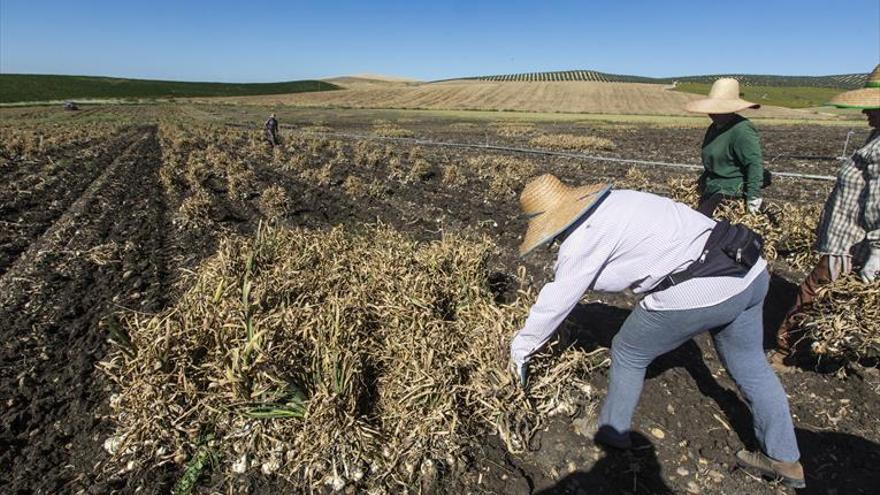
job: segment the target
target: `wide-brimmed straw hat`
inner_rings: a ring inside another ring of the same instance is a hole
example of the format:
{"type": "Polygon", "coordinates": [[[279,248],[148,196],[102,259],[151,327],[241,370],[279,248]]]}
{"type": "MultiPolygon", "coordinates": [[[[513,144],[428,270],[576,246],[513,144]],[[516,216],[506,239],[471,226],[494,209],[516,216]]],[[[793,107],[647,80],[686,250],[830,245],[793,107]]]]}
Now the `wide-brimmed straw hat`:
{"type": "Polygon", "coordinates": [[[866,81],[864,88],[845,92],[838,95],[831,99],[830,104],[840,108],[880,109],[880,65],[877,65],[866,81]]]}
{"type": "Polygon", "coordinates": [[[736,79],[730,78],[720,78],[713,83],[707,98],[691,101],[684,107],[687,111],[696,113],[713,114],[722,114],[733,113],[750,108],[757,109],[760,105],[745,100],[740,98],[740,88],[739,83],[736,79]]]}
{"type": "Polygon", "coordinates": [[[521,209],[529,219],[528,227],[519,251],[521,258],[536,248],[552,240],[575,222],[611,189],[609,184],[593,184],[576,187],[565,186],[556,176],[545,174],[533,179],[526,184],[520,196],[521,209]]]}

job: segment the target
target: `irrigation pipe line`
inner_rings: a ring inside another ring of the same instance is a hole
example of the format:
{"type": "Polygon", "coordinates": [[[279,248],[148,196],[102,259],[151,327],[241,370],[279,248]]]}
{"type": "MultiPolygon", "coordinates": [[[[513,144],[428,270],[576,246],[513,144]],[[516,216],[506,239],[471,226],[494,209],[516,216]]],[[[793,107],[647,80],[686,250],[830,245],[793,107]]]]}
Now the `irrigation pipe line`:
{"type": "MultiPolygon", "coordinates": [[[[465,149],[476,149],[570,158],[575,159],[647,166],[658,166],[691,170],[703,170],[704,166],[671,162],[629,159],[579,153],[563,152],[530,148],[513,147],[494,145],[437,141],[415,138],[378,136],[339,132],[331,132],[299,131],[303,134],[343,137],[352,139],[382,141],[402,142],[421,145],[465,149]]],[[[832,176],[778,171],[772,171],[772,176],[800,179],[827,181],[836,181],[836,177],[832,176]]],[[[253,128],[252,125],[233,123],[228,123],[228,126],[253,128]]]]}

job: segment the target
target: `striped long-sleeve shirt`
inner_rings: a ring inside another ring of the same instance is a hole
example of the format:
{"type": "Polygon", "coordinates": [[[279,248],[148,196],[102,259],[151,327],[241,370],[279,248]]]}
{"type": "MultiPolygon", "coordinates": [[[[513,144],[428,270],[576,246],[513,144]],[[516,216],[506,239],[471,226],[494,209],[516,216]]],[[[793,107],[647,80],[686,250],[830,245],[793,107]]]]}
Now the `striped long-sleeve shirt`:
{"type": "MultiPolygon", "coordinates": [[[[523,363],[549,341],[556,329],[575,306],[586,291],[617,292],[630,289],[637,294],[648,291],[662,281],[666,275],[683,270],[700,256],[715,222],[683,204],[652,194],[626,190],[614,190],[589,217],[572,231],[560,246],[553,281],[543,287],[523,327],[516,335],[511,346],[511,358],[518,364],[523,363]]],[[[740,293],[767,267],[762,258],[745,277],[711,277],[691,279],[666,290],[652,293],[643,298],[640,303],[645,309],[656,311],[689,309],[712,306],[740,293]]]]}

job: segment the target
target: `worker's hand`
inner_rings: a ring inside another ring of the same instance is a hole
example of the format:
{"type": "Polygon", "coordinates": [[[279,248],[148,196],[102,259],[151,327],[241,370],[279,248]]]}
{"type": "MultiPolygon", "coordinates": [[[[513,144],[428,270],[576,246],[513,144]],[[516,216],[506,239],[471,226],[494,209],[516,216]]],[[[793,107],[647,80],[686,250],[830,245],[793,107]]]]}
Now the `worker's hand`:
{"type": "Polygon", "coordinates": [[[758,197],[759,198],[754,198],[747,201],[747,208],[750,213],[755,214],[759,212],[761,208],[762,202],[762,198],[758,197]]]}
{"type": "Polygon", "coordinates": [[[526,362],[518,363],[511,359],[509,366],[509,370],[513,375],[520,387],[525,388],[527,383],[528,375],[528,363],[526,362]]]}
{"type": "Polygon", "coordinates": [[[873,248],[870,253],[859,274],[862,280],[866,283],[872,283],[880,277],[880,248],[873,248]]]}

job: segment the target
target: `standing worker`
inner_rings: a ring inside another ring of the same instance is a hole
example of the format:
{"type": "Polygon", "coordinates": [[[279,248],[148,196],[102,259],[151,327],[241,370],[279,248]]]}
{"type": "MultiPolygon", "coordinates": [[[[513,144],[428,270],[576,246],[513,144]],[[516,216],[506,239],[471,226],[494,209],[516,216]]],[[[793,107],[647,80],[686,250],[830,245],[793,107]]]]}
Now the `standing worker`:
{"type": "Polygon", "coordinates": [[[835,185],[826,201],[817,230],[816,249],[820,255],[819,262],[801,285],[795,302],[778,331],[777,338],[778,350],[770,357],[774,366],[784,367],[787,359],[792,353],[793,329],[797,327],[795,315],[814,300],[819,288],[851,272],[854,264],[861,267],[859,274],[865,283],[878,280],[880,269],[880,64],[869,77],[864,88],[843,93],[833,98],[831,104],[840,108],[853,108],[862,109],[872,130],[865,144],[854,152],[839,169],[835,185]]]}
{"type": "Polygon", "coordinates": [[[697,210],[707,216],[712,217],[717,206],[725,199],[744,199],[749,212],[757,213],[762,205],[761,190],[765,180],[761,146],[758,132],[749,120],[736,113],[749,108],[758,108],[761,106],[741,99],[738,80],[730,78],[721,78],[714,82],[707,98],[689,102],[684,109],[690,112],[708,114],[712,121],[704,137],[701,154],[704,171],[699,179],[700,201],[697,210]]]}
{"type": "Polygon", "coordinates": [[[642,390],[646,368],[658,356],[672,350],[701,333],[710,332],[721,360],[752,410],[755,434],[764,453],[741,450],[737,455],[739,463],[795,487],[804,487],[804,476],[786,394],[764,355],[762,310],[770,279],[765,261],[760,255],[762,243],[757,235],[743,227],[713,220],[680,203],[648,193],[613,189],[603,184],[569,188],[549,173],[528,182],[520,197],[521,208],[530,220],[520,250],[521,257],[555,239],[559,244],[554,280],[543,287],[524,325],[510,343],[511,369],[523,387],[527,382],[528,362],[551,338],[556,330],[587,290],[618,292],[630,289],[637,294],[647,294],[637,305],[614,338],[611,349],[612,361],[607,396],[598,419],[597,442],[616,448],[629,449],[631,421],[642,390]]]}
{"type": "Polygon", "coordinates": [[[265,130],[269,141],[274,148],[278,143],[277,135],[278,123],[275,113],[272,113],[265,123],[265,130]]]}

